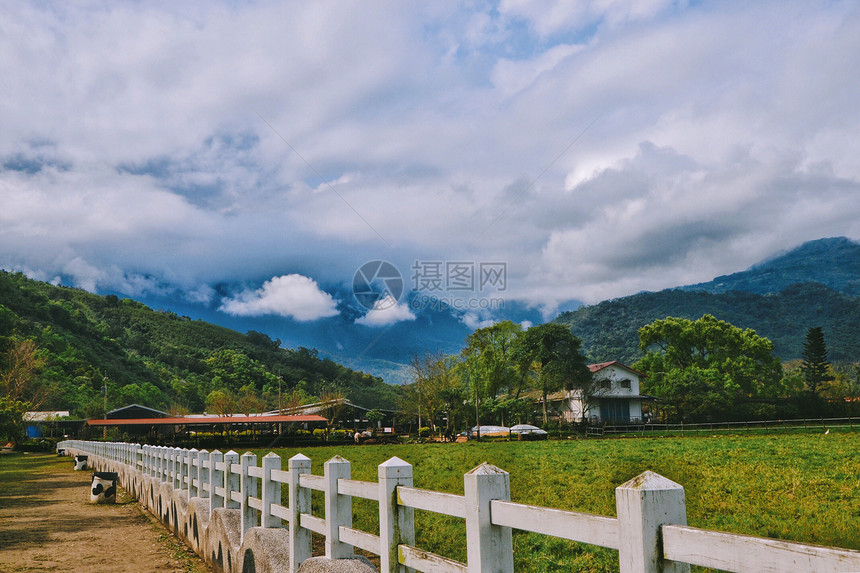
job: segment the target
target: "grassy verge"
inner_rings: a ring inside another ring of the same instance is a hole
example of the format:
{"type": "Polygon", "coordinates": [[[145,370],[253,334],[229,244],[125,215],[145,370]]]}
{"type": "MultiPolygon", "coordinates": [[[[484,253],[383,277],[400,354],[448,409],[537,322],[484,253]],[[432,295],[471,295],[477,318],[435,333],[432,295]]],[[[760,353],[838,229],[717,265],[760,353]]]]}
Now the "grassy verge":
{"type": "MultiPolygon", "coordinates": [[[[376,465],[395,455],[414,465],[415,487],[462,494],[463,474],[485,460],[511,473],[512,499],[517,502],[615,516],[614,487],[650,468],[685,487],[689,524],[698,527],[855,549],[860,549],[860,441],[855,434],[801,434],[796,435],[687,437],[620,440],[579,440],[532,442],[403,445],[317,448],[303,452],[313,458],[313,473],[322,473],[323,462],[338,453],[352,462],[352,479],[376,481],[376,465]]],[[[536,572],[568,570],[589,571],[618,571],[616,552],[516,531],[514,537],[516,571],[536,572]]],[[[422,548],[465,561],[465,528],[461,520],[416,511],[417,540],[422,548]]],[[[374,533],[377,529],[375,504],[354,499],[354,526],[374,533]]],[[[285,460],[299,451],[286,449],[275,451],[285,460]]]]}

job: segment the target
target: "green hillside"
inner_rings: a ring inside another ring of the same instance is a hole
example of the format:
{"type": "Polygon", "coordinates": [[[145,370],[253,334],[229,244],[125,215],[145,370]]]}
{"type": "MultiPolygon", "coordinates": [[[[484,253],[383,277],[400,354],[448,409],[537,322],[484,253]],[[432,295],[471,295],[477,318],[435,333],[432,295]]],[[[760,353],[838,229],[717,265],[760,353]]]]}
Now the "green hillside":
{"type": "Polygon", "coordinates": [[[29,279],[20,273],[0,272],[0,352],[6,361],[10,349],[25,340],[35,341],[39,387],[49,390],[42,409],[70,410],[80,416],[100,416],[104,407],[102,388],[106,377],[108,409],[135,402],[155,408],[203,411],[206,397],[214,390],[226,390],[237,396],[254,396],[262,407],[277,408],[279,383],[283,396],[311,398],[340,392],[360,406],[393,408],[395,389],[376,377],[357,372],[317,355],[315,349],[281,349],[280,342],[256,331],[245,334],[172,313],[156,311],[134,300],[94,295],[82,290],[56,286],[29,279]]]}
{"type": "Polygon", "coordinates": [[[561,314],[555,321],[569,326],[574,334],[583,340],[584,351],[592,361],[620,360],[631,364],[643,356],[638,347],[638,329],[652,321],[670,316],[693,319],[709,314],[742,328],[751,328],[774,343],[775,354],[784,360],[800,358],[808,327],[823,326],[830,359],[834,361],[855,361],[860,359],[860,330],[856,327],[860,319],[860,297],[842,294],[818,283],[804,283],[790,286],[775,294],[759,294],[736,291],[717,294],[676,289],[638,294],[604,302],[561,314]]]}
{"type": "Polygon", "coordinates": [[[681,287],[683,290],[704,291],[714,293],[725,293],[733,291],[740,291],[761,294],[777,293],[794,284],[809,282],[820,283],[840,293],[852,295],[860,295],[860,244],[845,237],[825,238],[807,242],[796,248],[755,265],[747,270],[716,278],[710,282],[681,287]]]}
{"type": "Polygon", "coordinates": [[[709,282],[656,292],[648,292],[603,302],[561,314],[556,321],[570,326],[574,334],[582,338],[585,353],[595,361],[616,360],[634,362],[643,356],[638,348],[638,329],[652,321],[672,316],[694,320],[708,313],[741,328],[750,328],[774,342],[775,354],[785,361],[800,358],[808,327],[823,326],[830,359],[834,361],[857,361],[860,357],[860,331],[855,327],[860,319],[860,244],[845,237],[835,237],[812,241],[739,272],[719,277],[709,282]]]}

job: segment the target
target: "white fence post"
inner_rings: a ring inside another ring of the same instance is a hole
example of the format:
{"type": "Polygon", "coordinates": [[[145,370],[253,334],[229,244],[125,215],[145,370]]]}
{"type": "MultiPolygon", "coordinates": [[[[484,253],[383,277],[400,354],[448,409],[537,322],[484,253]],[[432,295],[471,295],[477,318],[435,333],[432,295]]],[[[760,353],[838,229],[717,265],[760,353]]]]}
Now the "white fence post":
{"type": "Polygon", "coordinates": [[[159,465],[158,478],[161,483],[167,481],[167,469],[168,459],[167,457],[168,451],[166,446],[159,446],[158,456],[159,458],[159,465]]]}
{"type": "Polygon", "coordinates": [[[414,509],[398,505],[396,486],[413,487],[413,466],[398,457],[393,457],[378,466],[379,499],[380,569],[382,573],[389,573],[404,572],[408,569],[399,565],[398,554],[398,545],[402,544],[415,545],[414,523],[414,509]]]}
{"type": "Polygon", "coordinates": [[[190,474],[190,454],[188,450],[184,449],[180,449],[178,454],[179,462],[179,473],[178,477],[180,490],[186,490],[190,488],[190,483],[188,483],[188,478],[190,474]]]}
{"type": "Polygon", "coordinates": [[[216,467],[223,462],[223,455],[220,451],[216,450],[210,454],[210,514],[214,509],[224,507],[224,497],[217,492],[217,487],[224,487],[224,472],[216,467]]]}
{"type": "Polygon", "coordinates": [[[178,449],[174,447],[169,447],[168,452],[168,477],[167,481],[176,489],[178,485],[176,476],[178,472],[178,449]]]}
{"type": "Polygon", "coordinates": [[[289,519],[290,553],[289,572],[295,573],[301,563],[312,556],[312,544],[311,531],[300,526],[300,514],[311,514],[311,490],[299,486],[300,475],[311,473],[311,459],[301,454],[297,454],[288,460],[289,481],[288,485],[289,505],[288,509],[289,519]]]}
{"type": "Polygon", "coordinates": [[[199,451],[195,448],[188,451],[188,494],[189,500],[198,496],[199,478],[199,451]]]}
{"type": "Polygon", "coordinates": [[[205,498],[210,497],[211,486],[210,473],[209,452],[205,449],[198,452],[199,474],[198,497],[205,498]]]}
{"type": "Polygon", "coordinates": [[[467,551],[467,572],[472,573],[490,572],[499,573],[513,573],[513,564],[512,532],[510,528],[491,525],[490,502],[494,500],[510,501],[510,477],[508,473],[485,462],[464,475],[464,484],[466,519],[467,551]]]}
{"type": "Polygon", "coordinates": [[[224,507],[231,509],[235,509],[240,508],[240,504],[232,499],[232,491],[241,492],[240,475],[232,472],[232,465],[239,463],[239,456],[237,452],[230,450],[224,456],[224,463],[225,467],[224,474],[224,487],[225,491],[224,498],[224,507]]]}
{"type": "Polygon", "coordinates": [[[166,481],[174,487],[174,490],[176,487],[175,481],[176,467],[176,448],[170,446],[167,450],[167,468],[166,481]]]}
{"type": "Polygon", "coordinates": [[[324,500],[326,529],[325,550],[326,557],[333,559],[354,558],[353,546],[340,541],[339,532],[339,526],[352,527],[352,509],[351,496],[338,494],[338,479],[350,479],[350,462],[340,456],[335,456],[324,463],[324,476],[326,481],[325,502],[324,500]]]}
{"type": "Polygon", "coordinates": [[[249,467],[256,466],[257,456],[249,452],[245,452],[241,457],[241,466],[242,466],[240,483],[241,493],[241,534],[242,540],[247,531],[256,524],[256,511],[248,502],[248,497],[257,497],[258,490],[257,478],[249,475],[249,467]]]}
{"type": "Polygon", "coordinates": [[[166,481],[175,488],[175,478],[177,462],[176,457],[176,447],[168,447],[167,452],[167,470],[166,481]]]}
{"type": "Polygon", "coordinates": [[[262,500],[261,527],[266,528],[278,528],[282,527],[280,518],[271,514],[271,504],[281,505],[281,483],[271,480],[272,470],[281,470],[281,458],[273,452],[269,452],[262,460],[262,470],[263,474],[261,500],[262,500]]]}
{"type": "Polygon", "coordinates": [[[686,525],[685,497],[683,487],[672,481],[649,470],[616,488],[616,502],[619,530],[618,536],[620,543],[619,553],[620,573],[689,573],[690,568],[689,564],[663,560],[660,529],[662,525],[686,525]]]}

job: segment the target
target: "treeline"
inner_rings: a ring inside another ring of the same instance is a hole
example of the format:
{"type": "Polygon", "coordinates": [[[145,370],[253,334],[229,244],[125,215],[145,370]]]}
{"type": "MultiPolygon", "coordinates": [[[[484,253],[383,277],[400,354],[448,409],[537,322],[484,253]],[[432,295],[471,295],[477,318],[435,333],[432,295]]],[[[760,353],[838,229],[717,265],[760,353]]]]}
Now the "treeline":
{"type": "MultiPolygon", "coordinates": [[[[774,352],[774,344],[751,329],[743,329],[707,314],[696,320],[668,317],[643,326],[636,334],[638,359],[631,366],[644,374],[639,391],[657,399],[645,400],[652,421],[693,422],[856,415],[860,414],[860,363],[830,365],[822,327],[809,328],[803,341],[802,359],[783,364],[774,352]]],[[[547,412],[558,407],[562,401],[549,399],[556,390],[575,390],[588,407],[600,398],[600,392],[580,350],[581,342],[565,325],[550,323],[525,329],[508,321],[477,330],[467,338],[464,350],[459,355],[429,354],[412,357],[413,383],[403,387],[403,395],[398,405],[403,414],[429,427],[456,430],[473,425],[535,423],[548,427],[560,424],[547,412]]]]}
{"type": "Polygon", "coordinates": [[[245,334],[169,312],[156,311],[134,300],[95,295],[79,289],[55,286],[30,279],[20,273],[0,272],[0,371],[5,375],[17,369],[27,388],[15,395],[34,409],[71,411],[73,416],[100,417],[106,410],[134,403],[177,413],[204,411],[217,397],[222,408],[277,409],[280,394],[282,404],[306,403],[323,396],[340,395],[368,408],[392,408],[396,390],[376,377],[349,369],[328,359],[320,358],[313,348],[283,349],[280,342],[256,331],[245,334]],[[233,402],[224,406],[224,396],[233,402]]]}
{"type": "Polygon", "coordinates": [[[561,314],[554,322],[568,326],[575,335],[582,339],[584,352],[594,362],[616,360],[631,363],[640,358],[638,330],[648,324],[670,316],[695,320],[707,313],[741,328],[749,328],[772,341],[775,354],[785,361],[801,359],[807,330],[811,327],[822,326],[827,335],[830,359],[836,363],[850,363],[860,359],[860,330],[855,326],[860,318],[860,297],[840,293],[818,283],[804,283],[791,286],[777,293],[764,295],[737,291],[716,294],[684,290],[668,290],[638,294],[608,301],[561,314]]]}
{"type": "Polygon", "coordinates": [[[549,323],[525,329],[510,321],[504,321],[475,331],[466,338],[464,350],[458,355],[430,353],[412,358],[413,383],[402,387],[402,395],[398,403],[401,415],[432,429],[454,431],[474,425],[489,424],[511,425],[528,422],[550,423],[546,398],[555,391],[577,389],[588,393],[593,382],[578,340],[565,326],[549,323]]]}
{"type": "Polygon", "coordinates": [[[706,314],[697,320],[669,317],[644,326],[638,331],[639,349],[644,355],[633,367],[647,375],[642,382],[642,391],[658,398],[653,404],[655,418],[675,422],[789,419],[807,417],[860,415],[860,363],[846,364],[836,367],[830,365],[823,328],[809,327],[804,339],[801,359],[784,364],[775,356],[773,343],[750,329],[743,329],[706,314]]]}

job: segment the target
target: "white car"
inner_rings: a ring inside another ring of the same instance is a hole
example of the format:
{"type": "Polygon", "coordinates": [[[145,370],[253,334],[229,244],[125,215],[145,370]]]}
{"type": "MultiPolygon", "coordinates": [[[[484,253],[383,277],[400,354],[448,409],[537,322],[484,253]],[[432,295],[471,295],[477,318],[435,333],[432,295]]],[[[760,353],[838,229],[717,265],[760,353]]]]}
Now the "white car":
{"type": "Polygon", "coordinates": [[[541,439],[546,438],[547,432],[544,430],[532,425],[524,424],[519,424],[510,428],[511,434],[527,436],[533,439],[541,439]]]}

